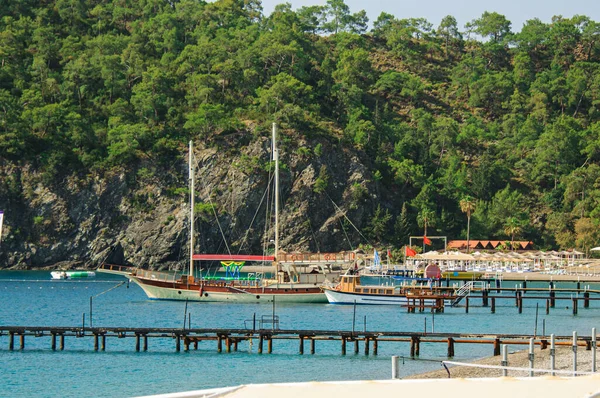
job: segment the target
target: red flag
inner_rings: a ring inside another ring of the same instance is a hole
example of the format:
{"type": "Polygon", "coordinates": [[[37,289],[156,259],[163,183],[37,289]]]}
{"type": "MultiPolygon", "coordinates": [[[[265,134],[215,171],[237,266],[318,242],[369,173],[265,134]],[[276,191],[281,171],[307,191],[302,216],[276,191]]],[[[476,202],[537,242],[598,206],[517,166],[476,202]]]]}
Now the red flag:
{"type": "Polygon", "coordinates": [[[423,240],[424,244],[428,245],[432,245],[430,244],[432,243],[430,239],[425,236],[424,235],[423,240]]]}
{"type": "Polygon", "coordinates": [[[407,246],[406,247],[406,256],[408,257],[412,257],[416,255],[417,253],[416,251],[407,246]]]}

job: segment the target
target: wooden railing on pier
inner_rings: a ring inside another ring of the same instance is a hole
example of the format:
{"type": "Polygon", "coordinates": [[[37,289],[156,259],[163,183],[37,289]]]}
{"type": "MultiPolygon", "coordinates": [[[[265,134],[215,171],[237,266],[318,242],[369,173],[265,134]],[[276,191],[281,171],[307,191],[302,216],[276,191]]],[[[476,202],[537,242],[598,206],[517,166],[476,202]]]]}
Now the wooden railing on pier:
{"type": "Polygon", "coordinates": [[[313,265],[324,264],[351,265],[362,256],[363,258],[365,254],[358,254],[354,252],[338,252],[336,253],[280,253],[278,256],[278,262],[283,265],[313,265]]]}
{"type": "MultiPolygon", "coordinates": [[[[216,351],[222,352],[224,347],[226,352],[237,351],[239,342],[251,343],[258,338],[258,354],[263,353],[263,346],[266,341],[268,354],[273,352],[273,340],[297,340],[299,344],[299,354],[304,354],[304,341],[310,342],[310,353],[314,354],[316,350],[315,343],[319,341],[337,342],[341,343],[341,354],[346,356],[347,344],[354,344],[354,353],[359,354],[359,342],[362,342],[365,355],[369,355],[371,343],[374,355],[378,354],[379,343],[410,343],[410,356],[420,356],[420,343],[437,343],[448,344],[447,357],[455,357],[455,344],[493,344],[493,355],[500,355],[501,344],[520,345],[530,344],[531,337],[543,350],[549,346],[549,336],[539,336],[513,334],[465,333],[424,333],[393,331],[361,331],[319,330],[242,329],[205,329],[159,328],[103,327],[0,326],[0,336],[8,336],[8,350],[15,350],[15,336],[19,339],[19,350],[25,350],[25,337],[41,338],[46,337],[51,338],[51,349],[56,351],[59,338],[59,350],[65,350],[65,337],[86,338],[93,339],[93,351],[106,351],[106,338],[135,338],[135,351],[148,351],[148,339],[175,339],[175,351],[180,352],[182,343],[185,351],[189,351],[191,345],[198,350],[198,343],[204,341],[217,341],[216,351]]],[[[578,336],[577,345],[589,350],[597,344],[595,336],[578,336]]],[[[571,346],[573,342],[573,336],[555,336],[556,345],[571,346]]]]}

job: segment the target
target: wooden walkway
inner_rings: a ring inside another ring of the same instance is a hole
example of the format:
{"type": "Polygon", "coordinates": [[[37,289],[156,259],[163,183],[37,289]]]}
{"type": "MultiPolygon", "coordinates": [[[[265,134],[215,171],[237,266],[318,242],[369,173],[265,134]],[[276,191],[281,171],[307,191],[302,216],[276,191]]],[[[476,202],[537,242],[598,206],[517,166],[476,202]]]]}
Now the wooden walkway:
{"type": "MultiPolygon", "coordinates": [[[[8,337],[8,350],[15,350],[15,340],[19,340],[17,349],[26,350],[26,337],[35,338],[50,338],[50,350],[64,350],[66,338],[86,338],[91,340],[90,349],[97,351],[106,351],[106,338],[129,338],[135,340],[135,351],[145,351],[149,349],[148,340],[153,339],[165,339],[174,340],[176,352],[193,349],[197,350],[199,341],[216,341],[216,352],[237,351],[239,343],[253,344],[253,341],[258,340],[258,353],[262,354],[266,343],[266,353],[273,353],[275,340],[296,340],[298,344],[298,353],[303,355],[305,342],[309,343],[311,355],[316,352],[316,342],[337,342],[340,346],[341,355],[347,355],[347,345],[353,345],[354,354],[359,354],[359,342],[363,345],[364,355],[370,355],[372,345],[372,354],[377,356],[379,344],[384,342],[387,344],[410,343],[410,352],[413,357],[420,356],[420,343],[438,343],[447,345],[447,357],[455,357],[455,344],[489,344],[493,346],[493,355],[500,355],[501,344],[518,345],[529,345],[531,339],[544,350],[549,346],[550,336],[539,336],[512,334],[467,333],[426,333],[383,331],[302,330],[260,329],[189,329],[167,328],[74,327],[40,326],[0,326],[0,337],[8,337]]],[[[577,340],[577,346],[582,346],[589,350],[598,345],[595,336],[579,336],[577,340]]],[[[573,336],[554,336],[556,345],[574,345],[573,336]]]]}

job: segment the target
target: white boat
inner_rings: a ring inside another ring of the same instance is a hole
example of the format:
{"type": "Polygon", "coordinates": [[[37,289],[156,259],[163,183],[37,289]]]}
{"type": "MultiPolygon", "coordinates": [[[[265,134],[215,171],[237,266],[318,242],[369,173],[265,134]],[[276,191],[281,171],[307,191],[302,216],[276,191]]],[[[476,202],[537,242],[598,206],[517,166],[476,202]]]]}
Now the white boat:
{"type": "Polygon", "coordinates": [[[415,283],[400,285],[361,285],[360,275],[344,275],[341,279],[340,283],[331,287],[322,287],[330,304],[367,304],[390,305],[400,305],[407,306],[410,304],[443,307],[443,301],[453,299],[452,295],[447,295],[437,288],[427,285],[417,285],[415,279],[415,283]]]}
{"type": "Polygon", "coordinates": [[[69,279],[83,279],[92,278],[96,276],[95,271],[52,271],[51,274],[52,279],[60,280],[69,279]]]}
{"type": "Polygon", "coordinates": [[[279,253],[278,217],[279,197],[278,192],[279,176],[278,151],[276,145],[276,127],[273,123],[273,160],[275,164],[275,250],[276,256],[238,255],[194,254],[194,164],[193,143],[189,143],[190,216],[190,242],[189,275],[134,269],[128,277],[142,288],[148,297],[152,299],[217,302],[260,303],[264,302],[293,303],[326,303],[327,299],[320,286],[328,277],[339,276],[339,272],[329,274],[298,271],[299,266],[309,267],[308,261],[314,258],[315,263],[324,265],[328,264],[354,261],[355,253],[319,254],[317,258],[303,255],[279,253]],[[194,262],[198,260],[236,262],[249,261],[272,262],[279,270],[275,278],[266,278],[261,274],[245,278],[240,277],[215,279],[194,278],[194,262]]]}

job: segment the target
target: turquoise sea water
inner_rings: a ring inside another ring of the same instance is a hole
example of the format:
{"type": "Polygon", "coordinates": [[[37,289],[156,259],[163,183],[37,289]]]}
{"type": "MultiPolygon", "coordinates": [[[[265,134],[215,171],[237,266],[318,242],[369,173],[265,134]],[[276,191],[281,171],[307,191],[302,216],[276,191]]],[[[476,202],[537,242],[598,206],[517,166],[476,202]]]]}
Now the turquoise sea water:
{"type": "MultiPolygon", "coordinates": [[[[237,352],[217,354],[215,341],[201,342],[198,350],[175,352],[174,340],[167,339],[149,339],[149,352],[135,352],[135,339],[106,339],[106,352],[94,352],[92,338],[65,338],[65,351],[51,351],[49,337],[27,337],[24,350],[8,351],[8,336],[0,336],[0,396],[60,397],[126,397],[254,383],[370,379],[386,379],[391,376],[391,355],[410,356],[409,343],[380,342],[378,356],[364,356],[362,344],[357,356],[350,345],[347,356],[340,356],[340,342],[316,341],[316,355],[298,354],[298,342],[294,340],[274,340],[272,354],[257,354],[257,344],[251,347],[241,342],[237,352]]],[[[0,325],[15,326],[81,326],[84,315],[89,326],[90,296],[96,296],[93,300],[93,326],[149,327],[183,327],[185,303],[148,300],[142,290],[134,284],[125,284],[110,290],[125,279],[121,277],[99,274],[95,279],[74,281],[52,281],[49,272],[0,272],[0,325]]],[[[435,322],[435,332],[511,333],[532,334],[535,327],[536,301],[526,299],[522,315],[518,313],[513,300],[497,301],[496,314],[490,314],[490,309],[479,307],[479,300],[472,300],[468,315],[463,307],[447,308],[444,314],[406,313],[406,309],[393,306],[357,306],[355,318],[353,306],[321,304],[299,305],[276,305],[275,310],[280,319],[282,329],[352,330],[354,317],[356,329],[395,331],[430,331],[435,322]]],[[[272,314],[272,306],[263,304],[189,303],[192,327],[243,328],[245,320],[272,314]]],[[[589,335],[592,327],[600,328],[600,302],[592,302],[590,309],[579,308],[579,315],[573,316],[568,301],[559,301],[549,315],[545,315],[545,301],[539,300],[538,331],[541,335],[544,322],[546,334],[570,335],[575,329],[581,335],[589,335]]],[[[455,360],[468,360],[491,355],[493,346],[457,344],[455,360]]],[[[405,360],[400,369],[402,376],[440,368],[439,362],[405,360]]],[[[421,358],[445,360],[446,345],[422,343],[421,358]]],[[[547,283],[530,283],[528,287],[547,287],[547,283]]],[[[562,283],[556,287],[575,287],[574,283],[562,283]]]]}

